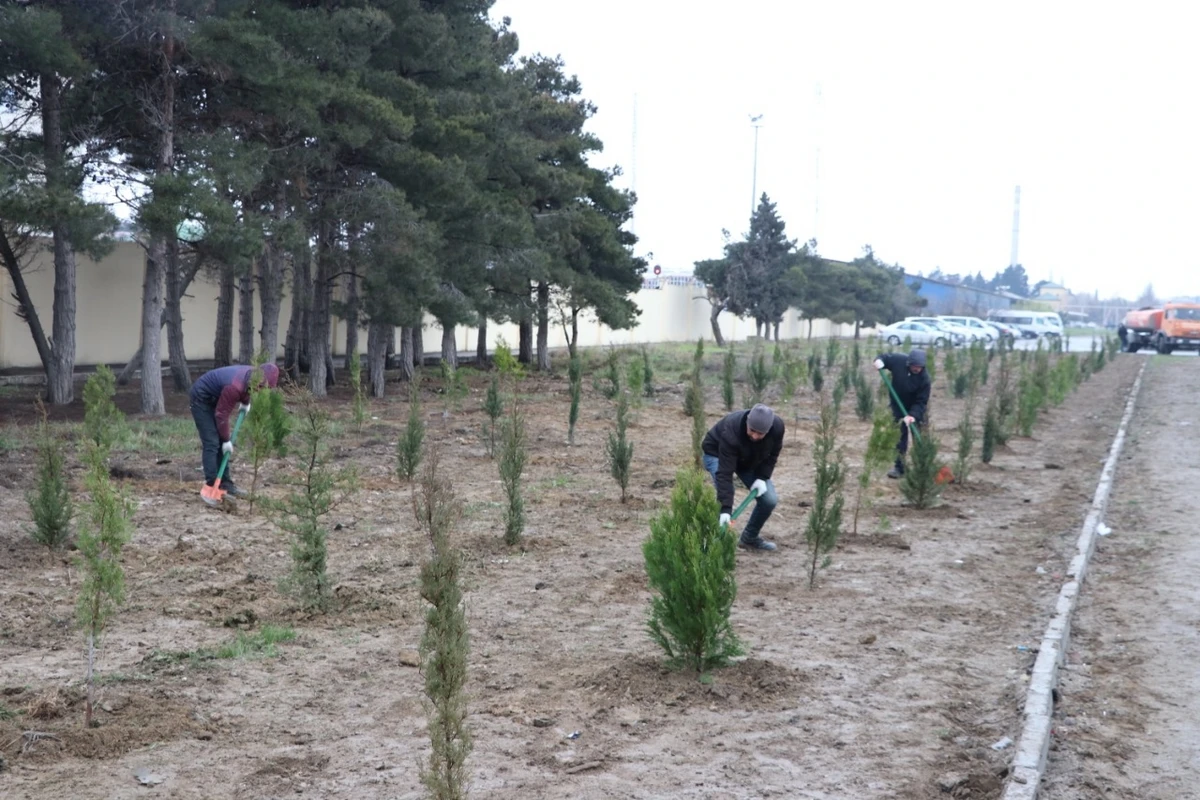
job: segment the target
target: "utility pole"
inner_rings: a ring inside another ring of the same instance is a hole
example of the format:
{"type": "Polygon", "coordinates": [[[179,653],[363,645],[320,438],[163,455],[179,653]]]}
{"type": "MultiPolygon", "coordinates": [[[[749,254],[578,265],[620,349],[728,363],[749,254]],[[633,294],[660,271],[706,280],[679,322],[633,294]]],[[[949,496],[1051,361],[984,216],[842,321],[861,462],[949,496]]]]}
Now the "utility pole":
{"type": "Polygon", "coordinates": [[[757,162],[758,140],[758,133],[762,123],[763,114],[750,115],[750,121],[754,131],[753,171],[752,176],[752,192],[751,215],[753,215],[757,206],[757,162]]]}

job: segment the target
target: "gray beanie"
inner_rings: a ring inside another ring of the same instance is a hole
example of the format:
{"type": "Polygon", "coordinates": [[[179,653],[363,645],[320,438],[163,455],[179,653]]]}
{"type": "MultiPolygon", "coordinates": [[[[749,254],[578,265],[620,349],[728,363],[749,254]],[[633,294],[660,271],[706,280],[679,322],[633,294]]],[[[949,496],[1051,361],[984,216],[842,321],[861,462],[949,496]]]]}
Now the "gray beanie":
{"type": "Polygon", "coordinates": [[[771,430],[775,417],[773,410],[769,407],[761,403],[756,405],[749,411],[748,421],[748,425],[751,430],[762,433],[766,433],[771,430]]]}
{"type": "Polygon", "coordinates": [[[926,353],[923,349],[915,348],[909,353],[908,360],[908,365],[913,366],[918,366],[924,368],[926,365],[926,353]]]}

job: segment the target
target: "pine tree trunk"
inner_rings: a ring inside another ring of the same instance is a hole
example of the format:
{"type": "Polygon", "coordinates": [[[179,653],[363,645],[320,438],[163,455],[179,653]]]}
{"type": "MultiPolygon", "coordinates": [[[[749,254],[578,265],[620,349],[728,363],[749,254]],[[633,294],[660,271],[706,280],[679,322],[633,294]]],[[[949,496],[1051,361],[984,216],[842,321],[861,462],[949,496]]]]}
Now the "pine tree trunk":
{"type": "Polygon", "coordinates": [[[524,364],[531,364],[533,360],[533,323],[527,312],[523,312],[523,317],[519,320],[518,329],[518,362],[524,364]]]}
{"type": "Polygon", "coordinates": [[[773,325],[773,339],[775,343],[779,343],[780,337],[780,322],[776,321],[773,325]]]}
{"type": "Polygon", "coordinates": [[[247,271],[238,276],[238,364],[252,364],[254,360],[254,269],[251,265],[247,271]]]}
{"type": "Polygon", "coordinates": [[[808,324],[807,339],[810,340],[812,339],[813,331],[813,318],[810,317],[808,320],[808,324]]]}
{"type": "Polygon", "coordinates": [[[20,264],[9,240],[0,226],[0,252],[13,285],[13,294],[17,304],[17,313],[25,318],[44,368],[48,371],[52,362],[52,348],[42,327],[26,283],[20,269],[20,264]]]}
{"type": "MultiPolygon", "coordinates": [[[[125,365],[121,371],[116,377],[116,383],[120,386],[127,385],[135,373],[142,368],[144,352],[140,344],[138,348],[132,356],[126,360],[125,365]]],[[[181,299],[198,273],[202,265],[201,260],[197,258],[184,272],[179,287],[179,295],[181,299]]],[[[159,326],[160,332],[166,324],[166,310],[164,306],[159,318],[159,326]]],[[[232,326],[232,317],[231,315],[228,325],[232,326]]]]}
{"type": "Polygon", "coordinates": [[[414,366],[419,368],[424,366],[424,360],[423,325],[416,325],[411,330],[411,346],[409,351],[412,357],[412,362],[414,366]]]}
{"type": "Polygon", "coordinates": [[[360,306],[358,277],[352,269],[346,274],[346,298],[345,302],[347,327],[346,331],[345,350],[346,363],[348,366],[351,355],[358,351],[359,327],[359,316],[360,306]]]}
{"type": "MultiPolygon", "coordinates": [[[[166,237],[176,235],[173,230],[167,233],[160,231],[152,236],[147,257],[143,288],[141,323],[143,358],[141,389],[141,411],[144,415],[165,415],[165,403],[162,385],[160,335],[164,310],[164,277],[168,262],[166,237]]],[[[173,174],[175,160],[174,147],[175,122],[174,117],[175,84],[174,63],[175,39],[168,28],[162,46],[164,68],[160,76],[162,91],[157,105],[150,113],[152,125],[156,128],[157,146],[155,173],[159,177],[173,174]]]]}
{"type": "Polygon", "coordinates": [[[578,350],[578,319],[579,309],[572,308],[570,336],[568,343],[569,355],[571,359],[576,357],[578,350]]]}
{"type": "Polygon", "coordinates": [[[548,336],[550,327],[549,316],[549,301],[550,291],[549,284],[543,281],[538,283],[537,292],[537,309],[538,319],[537,342],[537,371],[548,372],[551,368],[551,364],[548,346],[548,336]]]}
{"type": "Polygon", "coordinates": [[[490,363],[487,348],[487,333],[488,321],[486,315],[480,314],[480,321],[477,335],[476,358],[476,367],[482,370],[490,367],[490,363]]]}
{"type": "Polygon", "coordinates": [[[184,347],[182,311],[181,306],[182,293],[179,289],[181,278],[179,267],[179,257],[178,238],[172,237],[166,240],[165,309],[170,369],[175,390],[179,392],[189,392],[192,384],[184,347]]]}
{"type": "Polygon", "coordinates": [[[215,335],[214,342],[214,367],[228,366],[233,363],[233,353],[232,346],[236,276],[232,267],[228,265],[223,265],[220,272],[215,335]]]}
{"type": "Polygon", "coordinates": [[[313,396],[325,397],[333,373],[330,369],[331,310],[332,278],[334,269],[333,226],[329,219],[318,222],[316,273],[312,283],[312,305],[309,329],[309,345],[310,365],[308,387],[313,396]]]}
{"type": "Polygon", "coordinates": [[[309,363],[309,307],[311,303],[311,251],[306,243],[297,254],[293,268],[292,295],[292,305],[285,345],[285,369],[295,382],[300,383],[302,372],[307,371],[309,363]]]}
{"type": "Polygon", "coordinates": [[[141,323],[142,348],[141,389],[140,394],[142,414],[159,416],[166,413],[161,371],[161,332],[164,314],[163,277],[166,254],[166,241],[162,235],[156,235],[152,238],[146,260],[143,288],[141,323]]]}
{"type": "MultiPolygon", "coordinates": [[[[47,385],[46,400],[53,405],[69,404],[73,399],[73,376],[76,353],[76,267],[75,254],[70,242],[70,230],[60,218],[52,226],[54,273],[54,296],[52,310],[52,333],[48,363],[44,363],[47,385]]],[[[62,138],[61,87],[57,76],[45,74],[41,75],[42,121],[47,188],[53,193],[67,189],[67,179],[64,173],[65,148],[62,138]]]]}
{"type": "Polygon", "coordinates": [[[399,347],[398,362],[402,381],[409,382],[414,378],[414,362],[415,330],[411,327],[403,327],[401,330],[399,347]]]}
{"type": "Polygon", "coordinates": [[[455,339],[455,326],[451,325],[442,325],[441,350],[441,360],[451,368],[456,369],[458,365],[457,352],[457,347],[455,339]]]}
{"type": "MultiPolygon", "coordinates": [[[[282,303],[285,260],[284,251],[276,240],[268,239],[259,275],[260,325],[260,349],[267,354],[267,361],[273,362],[277,359],[279,346],[279,317],[282,303]]],[[[275,219],[281,222],[286,218],[287,210],[286,182],[280,181],[277,186],[274,214],[275,219]]]]}
{"type": "Polygon", "coordinates": [[[394,327],[389,324],[372,321],[368,327],[367,362],[370,390],[374,398],[381,399],[385,396],[385,374],[390,331],[394,327]]]}
{"type": "Polygon", "coordinates": [[[725,347],[725,342],[718,321],[719,315],[723,309],[723,303],[713,302],[711,300],[710,323],[715,342],[717,347],[725,347]]]}

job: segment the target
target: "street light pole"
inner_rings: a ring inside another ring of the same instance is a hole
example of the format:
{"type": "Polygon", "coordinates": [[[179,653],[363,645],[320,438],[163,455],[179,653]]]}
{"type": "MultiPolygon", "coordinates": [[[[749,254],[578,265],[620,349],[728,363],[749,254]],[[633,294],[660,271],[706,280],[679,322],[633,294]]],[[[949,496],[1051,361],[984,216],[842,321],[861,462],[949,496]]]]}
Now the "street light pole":
{"type": "Polygon", "coordinates": [[[758,134],[763,114],[750,115],[750,121],[754,131],[753,169],[752,178],[752,193],[751,214],[753,217],[757,204],[757,164],[758,134]]]}

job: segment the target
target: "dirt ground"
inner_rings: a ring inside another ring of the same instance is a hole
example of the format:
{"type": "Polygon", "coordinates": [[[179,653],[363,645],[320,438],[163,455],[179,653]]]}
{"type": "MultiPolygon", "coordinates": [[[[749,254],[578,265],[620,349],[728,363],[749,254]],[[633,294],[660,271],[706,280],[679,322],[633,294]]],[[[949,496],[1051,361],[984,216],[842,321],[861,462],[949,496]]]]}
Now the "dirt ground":
{"type": "Polygon", "coordinates": [[[1200,451],[1200,411],[1191,399],[1200,394],[1200,374],[1193,356],[1156,357],[1149,363],[1116,478],[1107,523],[1113,530],[1097,548],[1077,612],[1061,692],[1043,796],[1049,800],[1186,800],[1200,797],[1200,734],[1195,721],[1200,718],[1200,583],[1200,549],[1197,545],[1196,520],[1200,513],[1200,468],[1194,455],[1200,451]]]}
{"type": "MultiPolygon", "coordinates": [[[[566,376],[530,378],[524,386],[531,427],[526,538],[516,549],[504,546],[499,477],[479,438],[484,381],[476,379],[462,408],[444,419],[431,377],[424,392],[431,441],[437,443],[465,513],[453,540],[467,555],[472,796],[494,798],[997,798],[1013,750],[991,745],[1018,734],[1027,676],[1125,400],[1143,358],[1123,355],[1042,418],[1030,439],[1014,438],[989,465],[977,464],[967,484],[949,486],[938,509],[906,508],[894,482],[882,480],[854,535],[846,534],[814,591],[807,587],[803,526],[812,491],[811,437],[817,408],[811,389],[777,410],[789,421],[786,445],[774,479],[782,501],[763,533],[780,544],[775,554],[739,552],[734,627],[749,655],[705,684],[692,675],[667,671],[645,630],[649,594],[640,549],[651,516],[669,499],[669,481],[688,459],[690,422],[681,411],[682,385],[665,370],[631,430],[636,460],[630,500],[624,505],[603,461],[612,407],[587,384],[576,447],[566,446],[566,376]]],[[[427,547],[413,521],[409,488],[393,477],[394,449],[408,406],[395,397],[372,405],[372,420],[359,435],[346,424],[333,454],[361,469],[363,488],[331,521],[329,568],[336,582],[336,609],[324,616],[302,615],[276,586],[290,564],[285,536],[260,514],[211,511],[198,500],[197,456],[123,452],[118,458],[137,506],[135,535],[125,551],[128,599],[106,635],[98,666],[104,677],[98,728],[84,729],[81,698],[86,648],[72,618],[78,575],[65,555],[44,552],[26,534],[33,452],[9,435],[0,473],[0,655],[1,751],[0,798],[420,798],[419,769],[428,752],[421,675],[414,659],[423,628],[417,576],[427,547]],[[226,643],[245,622],[293,626],[298,636],[275,656],[190,662],[163,655],[226,643]],[[162,780],[152,788],[139,787],[139,769],[162,780]]],[[[932,408],[947,451],[963,404],[938,380],[932,408]]],[[[860,459],[869,427],[853,415],[851,396],[843,410],[842,442],[852,466],[860,459]]],[[[33,394],[8,390],[2,398],[6,430],[29,417],[33,394]]],[[[707,406],[715,423],[720,406],[714,355],[707,406]]],[[[121,392],[122,407],[136,407],[136,386],[121,392]]],[[[183,399],[174,397],[171,412],[186,414],[183,399]]],[[[344,394],[329,407],[346,415],[344,394]]]]}

